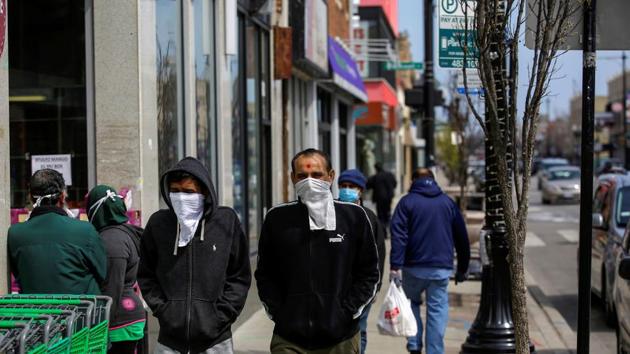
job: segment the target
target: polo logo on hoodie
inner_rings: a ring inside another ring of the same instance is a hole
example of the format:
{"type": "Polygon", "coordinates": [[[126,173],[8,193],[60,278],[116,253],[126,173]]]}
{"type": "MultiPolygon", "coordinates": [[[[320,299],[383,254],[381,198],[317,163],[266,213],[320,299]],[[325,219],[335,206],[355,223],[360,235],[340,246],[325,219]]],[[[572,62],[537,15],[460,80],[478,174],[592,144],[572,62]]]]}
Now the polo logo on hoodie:
{"type": "Polygon", "coordinates": [[[343,241],[345,237],[345,233],[343,234],[338,234],[334,237],[330,237],[329,239],[329,243],[338,243],[343,242],[343,241]]]}

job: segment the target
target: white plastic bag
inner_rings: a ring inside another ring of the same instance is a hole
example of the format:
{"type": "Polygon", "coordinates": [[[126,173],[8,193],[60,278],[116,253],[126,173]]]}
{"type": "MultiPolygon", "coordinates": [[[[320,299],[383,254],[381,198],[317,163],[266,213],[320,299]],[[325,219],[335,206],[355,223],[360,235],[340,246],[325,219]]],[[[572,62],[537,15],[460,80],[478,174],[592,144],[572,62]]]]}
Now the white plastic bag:
{"type": "Polygon", "coordinates": [[[392,279],[388,291],[380,310],[377,326],[381,334],[386,335],[402,337],[411,337],[417,335],[417,324],[411,308],[410,302],[407,298],[402,288],[397,286],[392,279]]]}

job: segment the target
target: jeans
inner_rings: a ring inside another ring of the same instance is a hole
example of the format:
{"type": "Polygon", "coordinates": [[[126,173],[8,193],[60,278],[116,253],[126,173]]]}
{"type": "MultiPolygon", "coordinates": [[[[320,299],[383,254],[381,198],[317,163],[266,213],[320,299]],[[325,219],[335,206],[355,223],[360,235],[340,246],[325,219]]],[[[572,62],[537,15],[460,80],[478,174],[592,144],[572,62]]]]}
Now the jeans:
{"type": "Polygon", "coordinates": [[[367,332],[368,320],[369,314],[371,307],[372,304],[368,304],[365,308],[360,318],[359,324],[360,328],[361,340],[361,348],[360,352],[361,354],[365,354],[367,343],[367,332]]]}
{"type": "Polygon", "coordinates": [[[448,320],[448,294],[447,290],[449,279],[423,279],[417,278],[407,272],[403,271],[403,288],[406,295],[411,301],[412,310],[417,322],[418,332],[416,336],[407,338],[407,351],[422,351],[423,329],[422,319],[420,313],[421,293],[426,291],[426,354],[444,354],[444,337],[448,320]]]}

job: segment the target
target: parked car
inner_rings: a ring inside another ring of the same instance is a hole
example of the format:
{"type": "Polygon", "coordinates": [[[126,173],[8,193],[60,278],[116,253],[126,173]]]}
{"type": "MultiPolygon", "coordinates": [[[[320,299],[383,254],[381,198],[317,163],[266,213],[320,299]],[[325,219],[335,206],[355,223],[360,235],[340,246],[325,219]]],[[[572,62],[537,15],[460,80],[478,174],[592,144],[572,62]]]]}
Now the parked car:
{"type": "Polygon", "coordinates": [[[544,179],[546,178],[545,173],[548,169],[555,167],[561,166],[565,166],[569,165],[568,160],[563,158],[545,158],[540,161],[537,172],[538,178],[538,190],[542,190],[542,184],[544,179]]]}
{"type": "Polygon", "coordinates": [[[580,200],[580,178],[581,174],[579,168],[575,166],[565,166],[561,167],[554,167],[545,171],[545,178],[542,185],[542,204],[554,204],[560,201],[571,201],[575,202],[580,200]]]}
{"type": "Polygon", "coordinates": [[[625,354],[630,353],[630,227],[627,226],[625,232],[622,244],[613,250],[615,261],[614,265],[615,275],[613,283],[613,310],[615,313],[617,329],[617,353],[621,353],[625,354]]]}
{"type": "Polygon", "coordinates": [[[624,175],[607,174],[598,178],[593,202],[592,233],[591,288],[592,292],[601,299],[604,307],[606,322],[611,325],[615,325],[615,307],[612,293],[616,272],[615,265],[616,259],[630,216],[630,176],[624,175]]]}

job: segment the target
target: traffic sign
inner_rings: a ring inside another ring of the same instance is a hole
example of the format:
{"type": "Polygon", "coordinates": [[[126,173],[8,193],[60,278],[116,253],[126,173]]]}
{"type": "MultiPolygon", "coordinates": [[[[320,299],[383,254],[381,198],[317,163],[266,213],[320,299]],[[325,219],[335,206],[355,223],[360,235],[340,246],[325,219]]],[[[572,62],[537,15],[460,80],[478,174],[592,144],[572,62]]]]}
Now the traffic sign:
{"type": "Polygon", "coordinates": [[[467,94],[472,95],[483,95],[485,91],[482,87],[469,87],[467,91],[464,87],[458,87],[457,90],[458,93],[463,95],[467,93],[467,94]]]}
{"type": "Polygon", "coordinates": [[[466,82],[464,82],[464,77],[460,70],[458,70],[457,77],[457,86],[458,92],[461,91],[460,93],[465,93],[464,87],[468,87],[468,92],[472,94],[478,94],[476,92],[483,92],[483,84],[476,69],[466,69],[466,82]]]}
{"type": "Polygon", "coordinates": [[[401,62],[397,63],[393,62],[386,62],[385,65],[385,70],[423,70],[424,64],[421,62],[401,62]]]}
{"type": "Polygon", "coordinates": [[[443,68],[454,68],[461,69],[464,65],[468,68],[473,68],[477,67],[477,58],[479,54],[474,42],[476,31],[473,29],[476,0],[440,0],[439,13],[439,66],[443,68]],[[464,44],[467,48],[466,63],[464,63],[464,44]]]}

